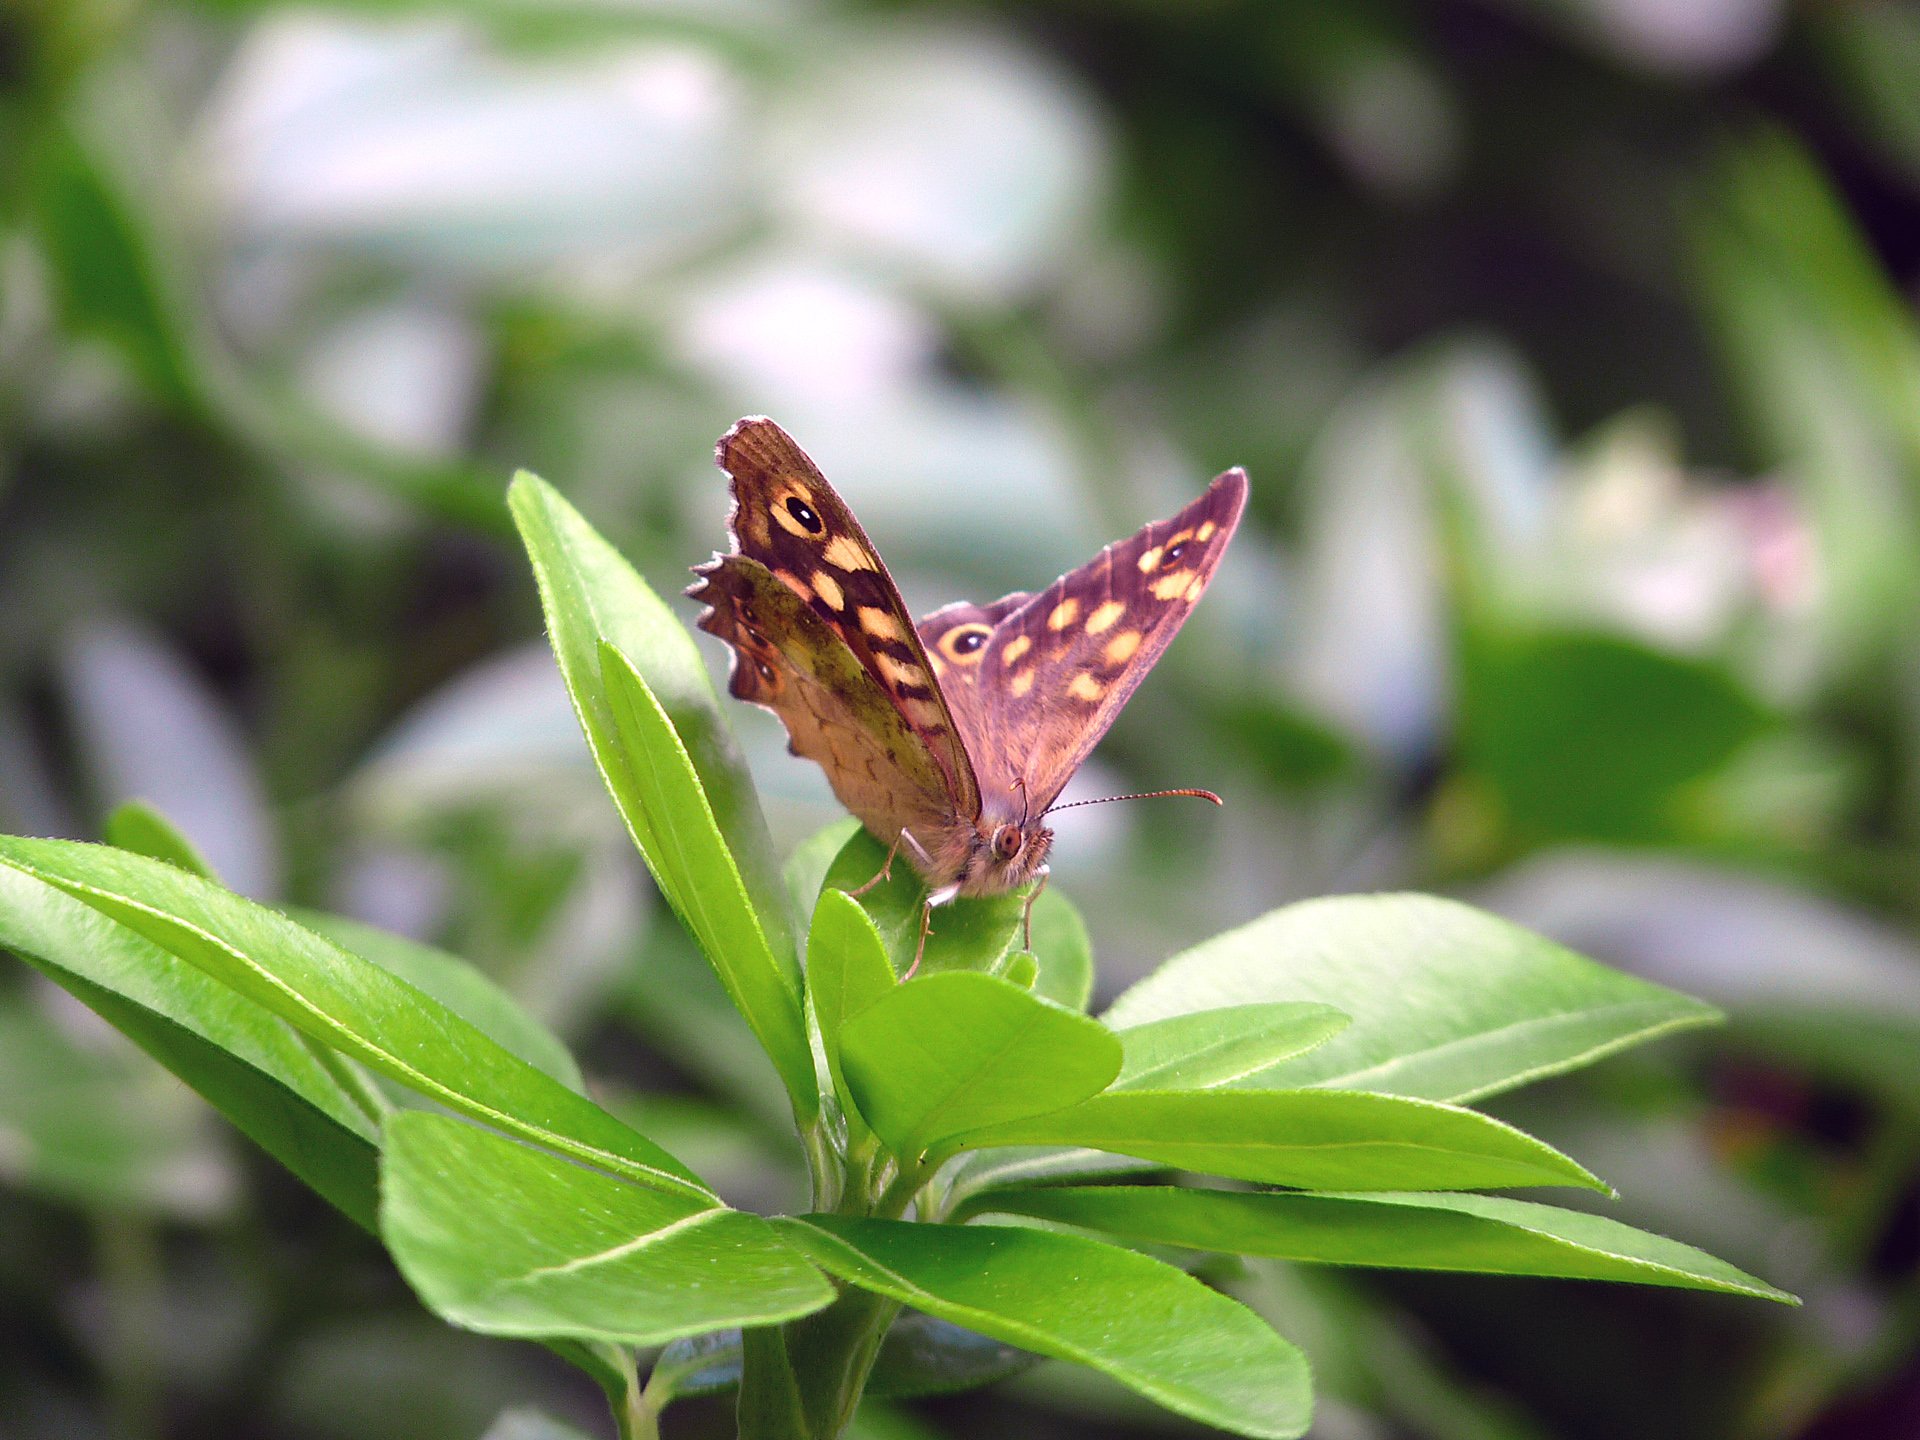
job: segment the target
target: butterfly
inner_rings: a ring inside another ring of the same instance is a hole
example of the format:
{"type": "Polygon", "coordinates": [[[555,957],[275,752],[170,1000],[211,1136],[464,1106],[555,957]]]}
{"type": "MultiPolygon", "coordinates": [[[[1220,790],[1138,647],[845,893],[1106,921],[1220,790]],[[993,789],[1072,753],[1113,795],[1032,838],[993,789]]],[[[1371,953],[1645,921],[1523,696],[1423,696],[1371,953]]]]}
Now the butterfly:
{"type": "MultiPolygon", "coordinates": [[[[928,887],[920,931],[923,949],[933,909],[959,896],[999,895],[1033,883],[1027,909],[1045,881],[1053,833],[1043,822],[1059,795],[1185,621],[1217,568],[1244,509],[1248,480],[1241,469],[1227,470],[1177,515],[1148,525],[1038,593],[1011,593],[987,605],[950,604],[914,623],[879,554],[849,509],[794,440],[769,418],[741,419],[717,444],[717,463],[731,477],[730,552],[694,569],[699,579],[686,593],[706,606],[697,623],[733,648],[729,693],[774,711],[788,731],[791,752],[821,765],[838,799],[890,850],[876,885],[904,851],[928,887]]],[[[1209,791],[1153,792],[1195,795],[1220,803],[1209,791]]]]}

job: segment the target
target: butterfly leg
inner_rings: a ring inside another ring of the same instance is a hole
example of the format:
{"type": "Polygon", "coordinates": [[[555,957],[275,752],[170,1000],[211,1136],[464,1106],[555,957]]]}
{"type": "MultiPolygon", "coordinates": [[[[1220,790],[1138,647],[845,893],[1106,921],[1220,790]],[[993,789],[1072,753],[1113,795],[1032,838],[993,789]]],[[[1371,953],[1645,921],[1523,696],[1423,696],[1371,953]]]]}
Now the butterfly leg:
{"type": "Polygon", "coordinates": [[[922,920],[916,951],[913,961],[901,979],[911,979],[917,970],[923,956],[926,942],[931,932],[931,919],[934,908],[951,902],[959,894],[960,884],[954,883],[929,893],[923,907],[922,920]]]}
{"type": "Polygon", "coordinates": [[[1050,866],[1042,865],[1036,873],[1037,882],[1026,898],[1022,919],[1023,935],[1023,948],[1031,953],[1031,915],[1035,903],[1046,886],[1050,875],[1050,866]]]}
{"type": "Polygon", "coordinates": [[[891,866],[899,851],[903,842],[929,867],[932,862],[925,849],[909,830],[902,827],[892,844],[880,870],[871,878],[856,889],[848,892],[850,898],[859,898],[883,882],[891,879],[891,866]]]}

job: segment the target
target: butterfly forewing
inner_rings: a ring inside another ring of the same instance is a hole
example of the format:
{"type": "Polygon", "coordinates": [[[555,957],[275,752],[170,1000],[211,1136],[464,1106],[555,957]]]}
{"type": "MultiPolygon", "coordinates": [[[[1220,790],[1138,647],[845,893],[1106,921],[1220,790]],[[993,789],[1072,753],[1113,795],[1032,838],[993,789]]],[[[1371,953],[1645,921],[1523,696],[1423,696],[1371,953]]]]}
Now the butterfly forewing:
{"type": "MultiPolygon", "coordinates": [[[[1216,477],[1204,495],[1167,520],[1154,522],[998,617],[986,639],[971,655],[969,693],[978,706],[956,704],[990,806],[996,799],[1039,814],[1051,805],[1183,624],[1217,568],[1243,512],[1248,487],[1244,472],[1235,469],[1216,477]]],[[[922,622],[927,625],[958,607],[949,607],[922,622]]],[[[962,688],[948,682],[949,693],[958,696],[962,688]]]]}
{"type": "Polygon", "coordinates": [[[717,459],[731,477],[735,504],[729,524],[738,553],[760,564],[798,599],[854,657],[912,734],[918,737],[940,778],[950,817],[970,822],[979,814],[979,791],[968,753],[926,651],[895,586],[864,530],[801,448],[773,421],[755,417],[740,421],[718,444],[717,459]]]}
{"type": "Polygon", "coordinates": [[[944,778],[930,754],[856,656],[792,589],[781,583],[764,565],[743,555],[729,555],[700,568],[701,580],[687,593],[710,607],[697,624],[726,642],[735,651],[729,688],[733,696],[772,709],[788,731],[792,752],[821,765],[841,802],[876,834],[894,837],[908,827],[926,843],[943,823],[951,823],[944,778]]]}

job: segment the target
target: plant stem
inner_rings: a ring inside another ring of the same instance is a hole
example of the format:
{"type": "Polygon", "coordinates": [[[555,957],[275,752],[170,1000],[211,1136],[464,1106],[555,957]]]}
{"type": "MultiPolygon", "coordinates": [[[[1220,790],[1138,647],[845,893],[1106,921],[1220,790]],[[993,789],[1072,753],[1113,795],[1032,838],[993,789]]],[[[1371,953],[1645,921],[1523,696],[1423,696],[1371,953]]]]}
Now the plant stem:
{"type": "Polygon", "coordinates": [[[155,1341],[162,1324],[162,1264],[154,1231],[143,1218],[121,1214],[97,1214],[94,1229],[107,1300],[109,1335],[105,1365],[116,1432],[127,1440],[143,1440],[161,1434],[161,1381],[155,1341]]]}

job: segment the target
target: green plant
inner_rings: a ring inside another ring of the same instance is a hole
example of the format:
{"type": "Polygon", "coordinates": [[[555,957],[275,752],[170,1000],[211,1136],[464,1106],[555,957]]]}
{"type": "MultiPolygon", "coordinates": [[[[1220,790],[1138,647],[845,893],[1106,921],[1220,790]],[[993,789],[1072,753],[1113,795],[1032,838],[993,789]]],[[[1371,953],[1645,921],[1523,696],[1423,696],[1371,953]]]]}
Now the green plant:
{"type": "Polygon", "coordinates": [[[1705,1004],[1606,969],[1465,905],[1421,896],[1342,897],[1287,907],[1176,957],[1093,1019],[1087,933],[1068,902],[1050,890],[1036,908],[1032,952],[1015,949],[1020,898],[963,903],[944,916],[915,981],[897,982],[916,934],[917,889],[904,873],[855,902],[845,891],[880,868],[880,846],[837,825],[779,866],[693,640],[623,560],[548,486],[523,476],[511,501],[538,578],[554,648],[599,770],[648,866],[782,1080],[813,1188],[810,1213],[769,1219],[733,1208],[663,1148],[591,1100],[567,1051],[460,961],[323,915],[278,913],[222,889],[157,815],[132,810],[112,827],[121,847],[0,839],[0,941],[128,1034],[347,1216],[381,1238],[424,1303],[454,1325],[547,1343],[604,1386],[624,1436],[653,1435],[670,1400],[706,1389],[737,1388],[740,1435],[764,1440],[841,1435],[866,1393],[918,1394],[988,1383],[1047,1355],[1087,1364],[1182,1415],[1243,1436],[1300,1435],[1311,1408],[1306,1360],[1251,1310],[1155,1252],[1219,1252],[1333,1264],[1626,1280],[1790,1301],[1791,1297],[1697,1250],[1594,1215],[1470,1191],[1537,1185],[1605,1186],[1571,1158],[1465,1104],[1716,1016],[1705,1004]],[[794,917],[807,913],[803,968],[794,917]]]}

